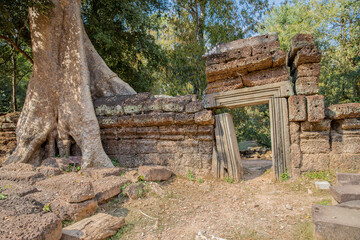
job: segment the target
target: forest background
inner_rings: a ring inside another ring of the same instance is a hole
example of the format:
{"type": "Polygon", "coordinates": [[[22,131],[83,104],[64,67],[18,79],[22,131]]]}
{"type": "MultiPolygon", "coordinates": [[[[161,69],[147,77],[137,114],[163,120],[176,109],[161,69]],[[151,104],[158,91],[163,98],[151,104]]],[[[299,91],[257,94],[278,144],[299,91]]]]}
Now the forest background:
{"type": "MultiPolygon", "coordinates": [[[[278,2],[274,3],[267,0],[97,0],[82,0],[82,15],[86,30],[92,42],[109,67],[138,92],[151,92],[155,94],[179,95],[194,94],[201,98],[206,87],[205,62],[202,57],[205,52],[216,44],[269,32],[278,32],[282,49],[287,51],[292,37],[298,33],[312,34],[323,55],[320,81],[320,94],[325,95],[326,105],[351,102],[360,102],[360,0],[301,0],[278,2]]],[[[0,113],[20,111],[25,99],[27,86],[32,72],[32,58],[28,16],[28,6],[34,5],[45,11],[50,7],[49,0],[0,0],[0,113]]],[[[268,105],[229,110],[233,116],[238,141],[255,140],[262,146],[271,146],[268,105]]]]}

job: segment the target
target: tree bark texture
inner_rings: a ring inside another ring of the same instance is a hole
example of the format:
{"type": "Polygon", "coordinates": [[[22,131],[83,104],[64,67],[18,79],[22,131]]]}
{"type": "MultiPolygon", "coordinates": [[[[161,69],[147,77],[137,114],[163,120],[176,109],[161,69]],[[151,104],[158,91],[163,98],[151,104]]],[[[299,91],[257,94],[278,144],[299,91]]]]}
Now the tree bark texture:
{"type": "Polygon", "coordinates": [[[71,141],[75,141],[82,151],[82,168],[93,167],[113,167],[112,163],[103,150],[100,137],[100,130],[93,106],[93,99],[105,96],[136,94],[136,92],[126,83],[117,77],[107,66],[101,57],[97,53],[85,32],[81,16],[81,5],[80,0],[53,0],[54,5],[48,13],[40,14],[34,9],[29,10],[33,57],[34,63],[32,76],[28,88],[25,103],[17,127],[17,146],[14,152],[7,158],[7,163],[17,162],[30,163],[38,162],[47,157],[53,157],[56,153],[69,156],[71,141]]]}

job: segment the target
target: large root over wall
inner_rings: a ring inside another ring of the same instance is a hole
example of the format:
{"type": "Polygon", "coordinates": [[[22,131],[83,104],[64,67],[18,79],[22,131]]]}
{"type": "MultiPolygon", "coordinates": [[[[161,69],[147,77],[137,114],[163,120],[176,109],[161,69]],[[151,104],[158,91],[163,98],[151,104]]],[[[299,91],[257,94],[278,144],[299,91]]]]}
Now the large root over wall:
{"type": "Polygon", "coordinates": [[[47,157],[54,157],[58,152],[62,155],[69,155],[72,139],[80,147],[82,154],[82,167],[113,167],[112,163],[103,150],[100,137],[100,130],[93,106],[93,99],[105,96],[134,94],[136,93],[131,87],[116,76],[106,65],[94,48],[85,31],[81,17],[81,5],[80,0],[53,0],[54,5],[48,13],[40,14],[35,9],[31,9],[29,14],[32,42],[33,57],[34,61],[33,72],[28,88],[26,100],[17,127],[17,146],[13,153],[8,158],[6,163],[20,162],[25,163],[40,161],[47,157]]]}

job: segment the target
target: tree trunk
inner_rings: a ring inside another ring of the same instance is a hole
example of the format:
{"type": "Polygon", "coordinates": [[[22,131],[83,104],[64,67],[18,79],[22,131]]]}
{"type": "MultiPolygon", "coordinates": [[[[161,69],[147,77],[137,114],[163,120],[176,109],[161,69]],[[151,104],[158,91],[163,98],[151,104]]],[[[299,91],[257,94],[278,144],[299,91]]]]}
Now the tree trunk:
{"type": "Polygon", "coordinates": [[[106,65],[94,48],[85,32],[80,12],[81,8],[80,0],[53,0],[54,5],[48,13],[40,14],[34,9],[29,10],[33,57],[34,63],[32,76],[28,87],[26,99],[17,127],[17,146],[12,155],[8,157],[7,163],[18,162],[28,163],[43,159],[56,153],[55,148],[57,146],[61,155],[69,155],[72,138],[82,150],[82,168],[93,167],[113,167],[112,163],[103,150],[100,137],[100,130],[93,106],[93,99],[105,96],[134,94],[136,93],[131,87],[116,76],[106,65]]]}
{"type": "Polygon", "coordinates": [[[11,55],[13,67],[12,82],[12,100],[13,112],[16,112],[17,110],[17,105],[16,92],[16,88],[17,68],[17,63],[15,54],[15,50],[13,50],[12,57],[11,55]]]}

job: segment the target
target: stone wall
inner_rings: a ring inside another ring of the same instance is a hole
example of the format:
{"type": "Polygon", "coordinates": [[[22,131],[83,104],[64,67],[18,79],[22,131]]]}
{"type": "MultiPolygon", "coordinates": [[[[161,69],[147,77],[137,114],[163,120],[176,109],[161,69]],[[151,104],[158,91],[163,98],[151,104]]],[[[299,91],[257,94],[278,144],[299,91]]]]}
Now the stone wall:
{"type": "Polygon", "coordinates": [[[214,119],[212,111],[202,109],[204,105],[193,96],[170,97],[168,96],[154,96],[148,93],[141,93],[135,95],[110,97],[99,99],[94,102],[95,109],[97,114],[100,126],[104,149],[111,159],[116,159],[122,166],[129,167],[136,167],[142,165],[150,165],[154,164],[167,166],[177,173],[184,174],[189,170],[199,174],[206,174],[210,172],[211,168],[212,153],[214,144],[214,119]]]}
{"type": "Polygon", "coordinates": [[[15,135],[16,125],[19,117],[19,113],[10,113],[12,114],[1,115],[0,118],[0,164],[4,159],[9,152],[16,147],[16,133],[15,135]]]}
{"type": "Polygon", "coordinates": [[[289,114],[290,126],[292,167],[293,175],[299,175],[303,172],[308,171],[321,171],[360,170],[360,120],[356,119],[360,116],[360,104],[356,103],[333,105],[325,109],[324,96],[317,94],[319,89],[318,80],[320,73],[320,69],[321,53],[317,48],[311,35],[299,34],[293,37],[287,61],[294,86],[294,92],[297,94],[289,97],[289,114]]]}

